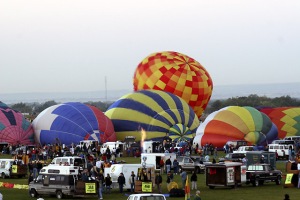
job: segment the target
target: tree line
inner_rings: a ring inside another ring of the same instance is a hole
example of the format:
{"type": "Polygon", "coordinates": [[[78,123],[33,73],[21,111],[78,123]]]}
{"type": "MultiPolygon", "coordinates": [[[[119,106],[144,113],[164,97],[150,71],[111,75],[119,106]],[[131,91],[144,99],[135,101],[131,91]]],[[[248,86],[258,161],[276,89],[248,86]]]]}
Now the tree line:
{"type": "MultiPolygon", "coordinates": [[[[234,97],[226,99],[210,100],[209,104],[205,110],[203,115],[204,117],[213,112],[225,107],[230,106],[249,106],[257,108],[260,107],[300,107],[300,99],[289,97],[291,96],[283,96],[274,98],[270,98],[265,96],[259,96],[255,94],[250,94],[252,95],[239,97],[234,97]]],[[[10,105],[9,106],[13,109],[18,111],[22,113],[28,113],[31,119],[33,119],[41,112],[47,108],[51,106],[59,104],[57,101],[52,100],[42,103],[36,103],[38,102],[30,103],[24,103],[22,102],[10,105]]],[[[82,102],[85,104],[91,105],[96,107],[102,111],[105,112],[108,108],[113,102],[103,102],[99,101],[95,102],[88,101],[90,102],[82,102]]]]}

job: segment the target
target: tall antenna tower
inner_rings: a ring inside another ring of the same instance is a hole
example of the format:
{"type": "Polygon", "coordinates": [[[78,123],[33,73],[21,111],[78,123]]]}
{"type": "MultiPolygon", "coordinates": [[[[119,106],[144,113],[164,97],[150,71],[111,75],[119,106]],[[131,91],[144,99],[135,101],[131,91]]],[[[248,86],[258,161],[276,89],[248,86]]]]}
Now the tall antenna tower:
{"type": "Polygon", "coordinates": [[[107,77],[105,75],[105,103],[107,103],[107,77]]]}

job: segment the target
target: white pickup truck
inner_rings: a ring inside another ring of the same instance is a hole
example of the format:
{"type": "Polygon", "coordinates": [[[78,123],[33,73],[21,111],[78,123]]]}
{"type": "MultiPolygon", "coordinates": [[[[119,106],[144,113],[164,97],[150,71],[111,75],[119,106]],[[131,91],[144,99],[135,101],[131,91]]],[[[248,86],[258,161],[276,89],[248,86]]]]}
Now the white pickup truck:
{"type": "Polygon", "coordinates": [[[155,200],[153,199],[158,200],[166,200],[165,196],[161,194],[149,193],[143,193],[141,194],[132,194],[126,199],[129,200],[155,200]]]}
{"type": "Polygon", "coordinates": [[[254,151],[254,147],[252,146],[241,146],[235,151],[232,152],[235,153],[245,153],[245,154],[250,151],[254,151]]]}

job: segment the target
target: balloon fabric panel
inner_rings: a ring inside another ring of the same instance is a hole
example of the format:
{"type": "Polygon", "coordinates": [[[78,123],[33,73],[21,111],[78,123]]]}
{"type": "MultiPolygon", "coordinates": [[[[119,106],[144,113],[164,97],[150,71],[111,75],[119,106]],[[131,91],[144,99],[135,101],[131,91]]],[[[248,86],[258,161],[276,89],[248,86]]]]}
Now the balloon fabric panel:
{"type": "Polygon", "coordinates": [[[34,144],[34,139],[33,130],[31,125],[20,112],[14,110],[8,107],[4,104],[0,104],[1,105],[0,110],[0,142],[7,142],[13,145],[25,145],[34,144]]]}
{"type": "Polygon", "coordinates": [[[75,102],[66,103],[52,106],[44,110],[33,122],[35,130],[35,136],[39,142],[39,143],[44,144],[61,142],[67,145],[75,144],[79,144],[80,140],[95,140],[100,142],[113,141],[117,140],[114,132],[113,125],[110,120],[100,110],[93,106],[89,106],[81,103],[75,102]]]}
{"type": "Polygon", "coordinates": [[[249,131],[249,127],[248,127],[243,119],[238,115],[230,110],[223,110],[219,112],[215,115],[215,116],[213,121],[217,120],[222,121],[225,123],[229,124],[229,125],[234,127],[240,131],[238,132],[242,132],[244,133],[249,131]]]}
{"type": "Polygon", "coordinates": [[[201,114],[206,107],[211,95],[212,89],[212,83],[211,79],[209,75],[200,63],[189,57],[183,54],[175,52],[160,52],[152,54],[144,59],[138,66],[135,72],[134,77],[134,90],[149,89],[161,90],[170,92],[178,96],[183,98],[195,111],[200,118],[201,114]],[[206,99],[200,99],[199,97],[202,97],[206,99]],[[208,83],[201,84],[205,81],[208,83]],[[200,111],[196,111],[196,109],[200,111]]]}
{"type": "Polygon", "coordinates": [[[206,126],[205,130],[205,134],[211,134],[218,133],[218,135],[222,135],[234,138],[236,138],[236,140],[240,139],[244,139],[245,133],[240,130],[236,127],[224,122],[216,120],[212,120],[214,121],[210,121],[206,126]]]}
{"type": "Polygon", "coordinates": [[[154,90],[142,90],[121,98],[109,107],[105,114],[107,116],[112,120],[117,134],[117,139],[124,138],[128,132],[132,131],[130,135],[136,136],[136,140],[139,140],[141,135],[140,131],[142,127],[147,133],[147,139],[156,140],[165,136],[173,125],[178,124],[185,124],[185,126],[192,126],[191,130],[195,130],[198,126],[199,122],[193,110],[188,106],[186,102],[173,94],[167,92],[154,90]],[[158,137],[154,137],[156,133],[158,137]],[[153,136],[153,138],[149,136],[153,136]]]}
{"type": "Polygon", "coordinates": [[[248,130],[255,130],[255,125],[251,114],[248,110],[243,107],[235,106],[229,106],[228,109],[229,110],[233,112],[240,117],[242,121],[244,121],[245,124],[248,128],[248,130]]]}
{"type": "Polygon", "coordinates": [[[275,123],[278,128],[278,136],[281,140],[282,139],[287,136],[289,136],[300,135],[300,108],[298,107],[280,107],[276,108],[263,108],[259,110],[269,116],[274,124],[275,123]]]}

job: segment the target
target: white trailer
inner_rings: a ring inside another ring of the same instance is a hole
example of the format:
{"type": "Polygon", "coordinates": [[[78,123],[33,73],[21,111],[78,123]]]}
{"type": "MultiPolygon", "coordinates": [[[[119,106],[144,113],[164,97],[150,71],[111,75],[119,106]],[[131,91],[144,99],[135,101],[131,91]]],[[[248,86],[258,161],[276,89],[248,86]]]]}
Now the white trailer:
{"type": "Polygon", "coordinates": [[[165,163],[168,158],[170,158],[172,164],[171,168],[173,168],[173,161],[177,158],[175,153],[142,153],[141,156],[141,165],[144,161],[144,157],[148,158],[145,161],[148,166],[148,164],[153,165],[155,166],[155,170],[159,170],[160,168],[160,160],[163,159],[165,163]]]}
{"type": "MultiPolygon", "coordinates": [[[[134,171],[136,180],[138,180],[139,170],[143,168],[143,165],[141,164],[114,164],[109,168],[104,168],[104,174],[105,178],[109,173],[112,181],[112,187],[114,188],[118,188],[118,184],[117,181],[120,174],[121,173],[123,173],[125,178],[126,184],[124,187],[124,189],[131,189],[131,187],[129,183],[129,179],[131,175],[131,172],[134,171]]],[[[154,185],[155,181],[155,172],[154,165],[150,165],[150,164],[145,166],[149,177],[153,183],[154,185]]]]}
{"type": "Polygon", "coordinates": [[[160,149],[159,147],[162,145],[161,142],[155,141],[144,141],[142,147],[142,153],[157,153],[161,150],[160,149]]]}
{"type": "Polygon", "coordinates": [[[120,151],[121,154],[123,151],[124,145],[125,143],[118,141],[114,142],[107,142],[102,145],[100,150],[101,154],[104,154],[106,152],[107,148],[109,148],[111,153],[116,152],[116,150],[119,146],[120,148],[121,153],[120,151]]]}

